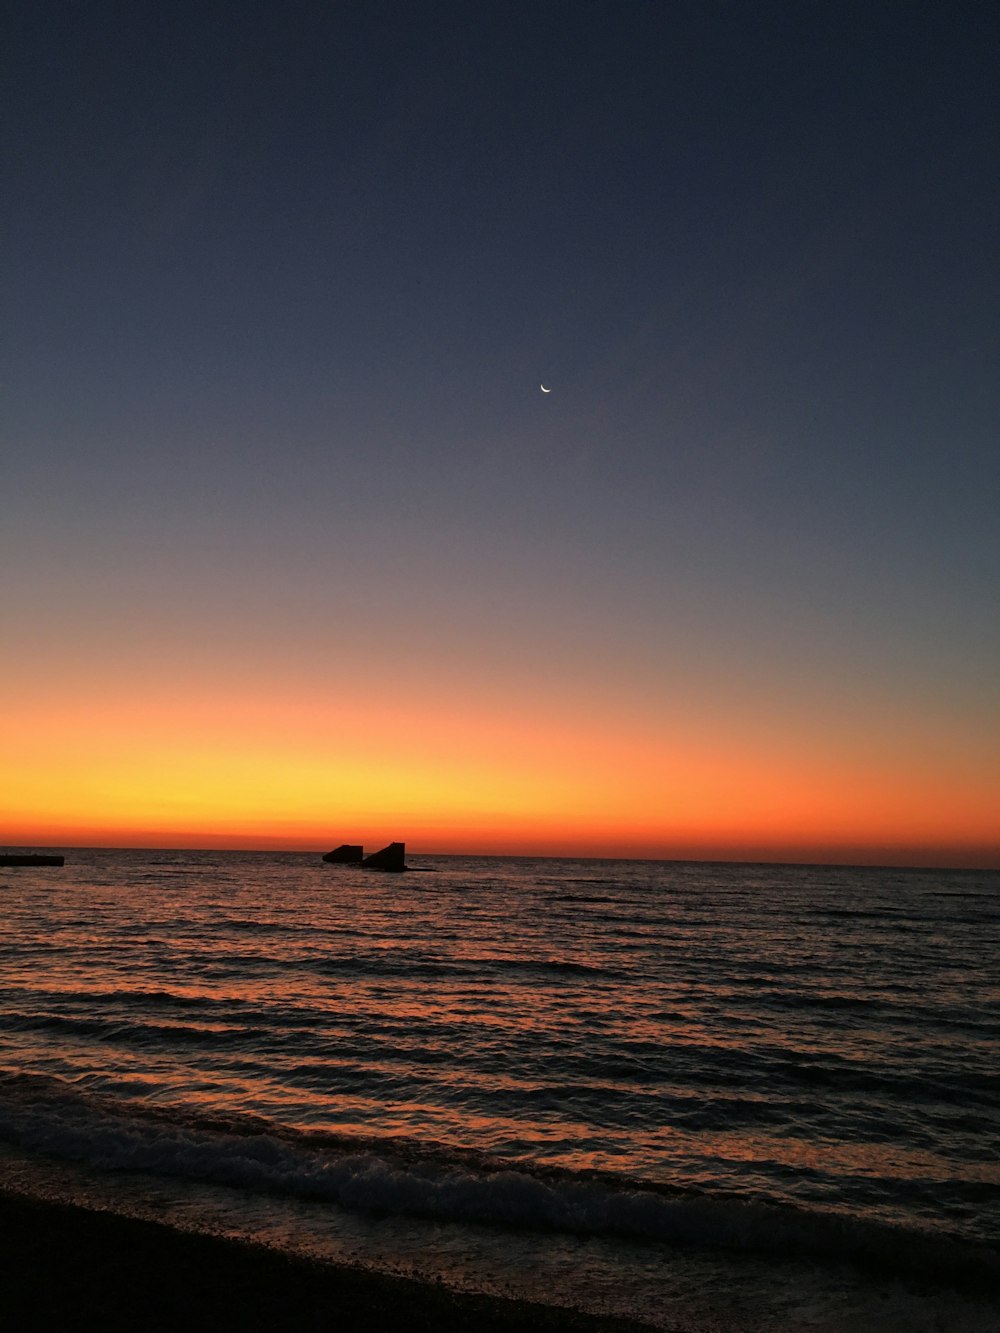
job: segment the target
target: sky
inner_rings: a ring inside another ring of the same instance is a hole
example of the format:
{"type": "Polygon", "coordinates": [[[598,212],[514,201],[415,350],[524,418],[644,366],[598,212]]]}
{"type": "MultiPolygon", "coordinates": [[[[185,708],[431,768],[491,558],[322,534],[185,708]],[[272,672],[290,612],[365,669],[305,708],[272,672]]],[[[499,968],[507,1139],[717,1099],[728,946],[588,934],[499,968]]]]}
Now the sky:
{"type": "Polygon", "coordinates": [[[1000,866],[1000,628],[996,48],[987,4],[488,0],[484,3],[49,3],[12,4],[2,54],[4,220],[0,405],[0,843],[317,848],[402,839],[414,851],[1000,866]]]}

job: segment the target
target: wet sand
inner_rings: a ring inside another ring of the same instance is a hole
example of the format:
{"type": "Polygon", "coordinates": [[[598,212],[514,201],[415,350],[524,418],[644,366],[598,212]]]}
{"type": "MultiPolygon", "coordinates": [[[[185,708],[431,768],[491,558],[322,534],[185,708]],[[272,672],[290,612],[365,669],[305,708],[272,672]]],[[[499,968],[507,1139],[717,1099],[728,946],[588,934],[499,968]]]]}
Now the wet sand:
{"type": "Polygon", "coordinates": [[[527,1329],[550,1333],[644,1333],[648,1327],[631,1321],[597,1318],[562,1309],[455,1291],[434,1284],[301,1258],[245,1242],[178,1231],[161,1224],[0,1191],[0,1327],[7,1333],[35,1330],[151,1331],[185,1333],[326,1330],[347,1333],[412,1330],[422,1333],[527,1333],[527,1329]]]}

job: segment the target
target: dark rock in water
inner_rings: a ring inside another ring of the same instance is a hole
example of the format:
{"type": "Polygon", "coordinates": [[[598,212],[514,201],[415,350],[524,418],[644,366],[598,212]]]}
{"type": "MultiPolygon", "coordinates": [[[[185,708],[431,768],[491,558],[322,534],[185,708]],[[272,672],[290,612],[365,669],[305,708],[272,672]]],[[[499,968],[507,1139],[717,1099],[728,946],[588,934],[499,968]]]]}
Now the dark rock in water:
{"type": "Polygon", "coordinates": [[[363,859],[363,845],[343,844],[322,856],[322,861],[333,864],[360,864],[363,859]]]}
{"type": "Polygon", "coordinates": [[[61,855],[33,854],[0,854],[0,865],[7,866],[64,866],[65,857],[61,855]]]}
{"type": "Polygon", "coordinates": [[[364,868],[368,868],[394,872],[400,872],[406,870],[405,859],[405,844],[401,842],[394,842],[379,851],[364,858],[361,864],[364,868]]]}

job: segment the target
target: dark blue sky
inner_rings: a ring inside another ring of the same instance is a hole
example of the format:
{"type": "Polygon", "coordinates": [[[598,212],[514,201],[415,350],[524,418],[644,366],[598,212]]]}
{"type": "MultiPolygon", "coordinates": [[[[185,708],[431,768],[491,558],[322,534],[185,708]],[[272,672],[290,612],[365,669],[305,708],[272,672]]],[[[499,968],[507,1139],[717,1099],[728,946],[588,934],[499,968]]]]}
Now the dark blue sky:
{"type": "MultiPolygon", "coordinates": [[[[507,672],[513,698],[550,676],[572,681],[602,718],[617,698],[670,714],[681,680],[713,681],[685,708],[711,710],[713,696],[778,719],[791,698],[806,713],[934,715],[959,753],[997,723],[998,599],[996,18],[988,4],[594,3],[108,4],[12,4],[4,43],[3,552],[12,615],[105,627],[105,645],[140,665],[161,651],[163,626],[178,655],[222,624],[221,656],[235,663],[282,635],[327,662],[337,651],[313,626],[347,617],[382,644],[385,616],[410,636],[408,671],[507,672]]],[[[53,653],[48,628],[38,623],[14,669],[26,676],[53,653]]]]}

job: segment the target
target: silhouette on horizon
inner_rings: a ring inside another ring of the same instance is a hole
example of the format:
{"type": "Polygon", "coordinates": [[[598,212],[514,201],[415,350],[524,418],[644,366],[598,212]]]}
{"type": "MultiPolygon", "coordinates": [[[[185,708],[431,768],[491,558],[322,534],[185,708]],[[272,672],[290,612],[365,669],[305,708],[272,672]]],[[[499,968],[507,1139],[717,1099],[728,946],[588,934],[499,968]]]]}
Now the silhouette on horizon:
{"type": "Polygon", "coordinates": [[[65,862],[64,856],[60,855],[38,854],[0,854],[0,865],[7,866],[63,866],[65,862]]]}
{"type": "Polygon", "coordinates": [[[362,845],[348,844],[343,844],[322,855],[322,861],[333,864],[359,864],[363,861],[364,853],[362,845]]]}
{"type": "Polygon", "coordinates": [[[377,852],[364,856],[363,846],[355,844],[342,844],[321,857],[323,861],[330,864],[340,864],[359,865],[363,868],[394,872],[401,872],[408,869],[405,863],[405,842],[392,842],[377,852]]]}
{"type": "Polygon", "coordinates": [[[375,869],[393,872],[401,872],[407,869],[405,862],[405,844],[401,842],[392,842],[379,851],[364,858],[362,862],[362,868],[375,869]]]}

